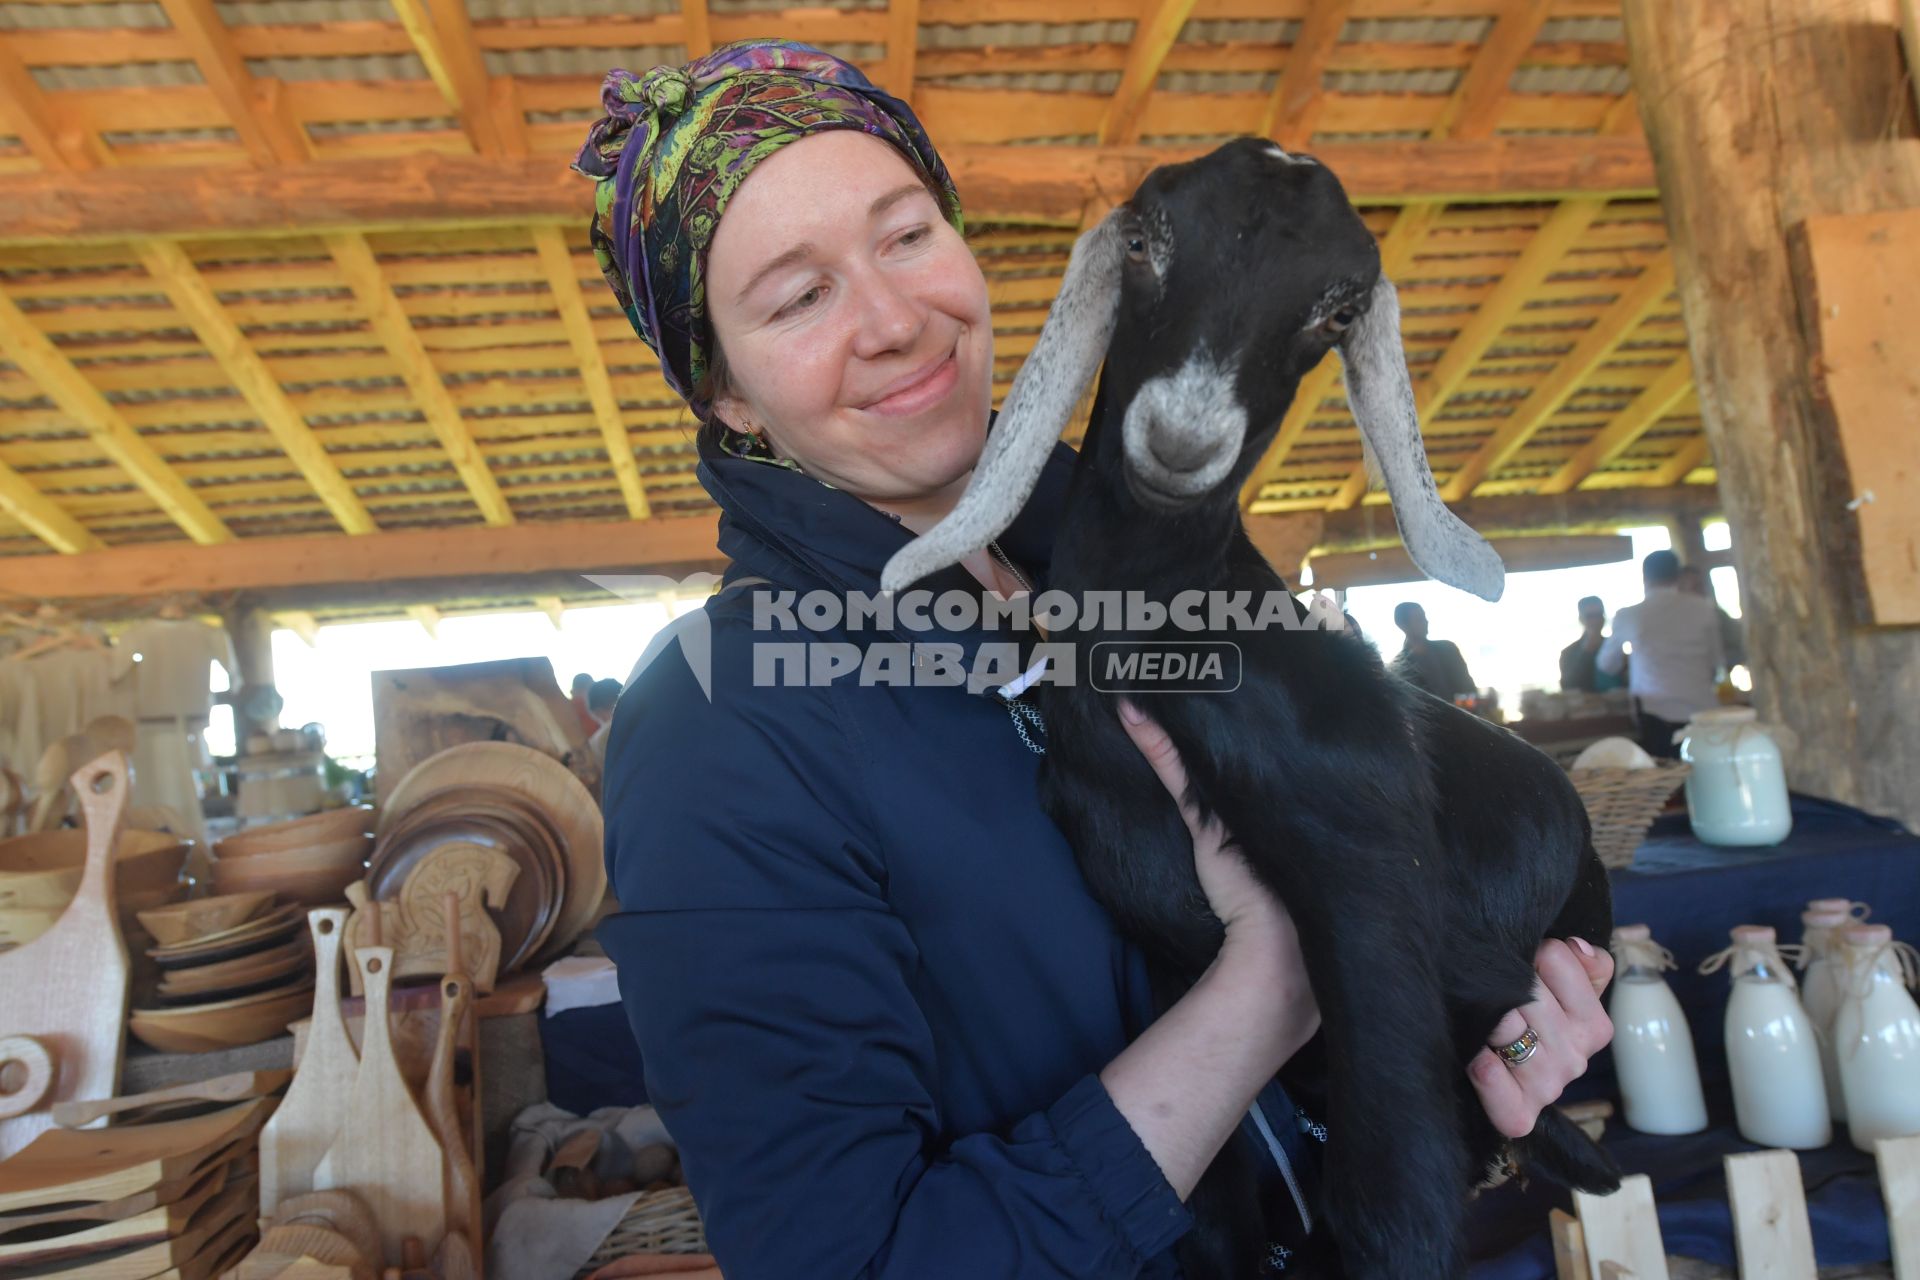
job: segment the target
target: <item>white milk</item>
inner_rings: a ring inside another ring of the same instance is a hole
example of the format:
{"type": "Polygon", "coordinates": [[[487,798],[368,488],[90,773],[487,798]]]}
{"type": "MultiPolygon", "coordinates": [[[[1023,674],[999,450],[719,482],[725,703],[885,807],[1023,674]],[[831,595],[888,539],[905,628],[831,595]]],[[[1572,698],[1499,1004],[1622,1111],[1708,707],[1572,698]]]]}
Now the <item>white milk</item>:
{"type": "Polygon", "coordinates": [[[1857,1148],[1871,1154],[1875,1140],[1920,1134],[1920,1009],[1908,993],[1903,967],[1912,967],[1911,950],[1904,955],[1896,947],[1886,926],[1855,926],[1846,932],[1845,952],[1849,961],[1845,994],[1836,1017],[1834,1038],[1848,1113],[1850,1137],[1857,1148]]]}
{"type": "Polygon", "coordinates": [[[1615,929],[1612,945],[1620,970],[1610,996],[1609,1013],[1614,1025],[1613,1054],[1627,1126],[1645,1133],[1667,1135],[1701,1132],[1709,1125],[1689,1024],[1679,1003],[1660,973],[1673,966],[1671,956],[1650,938],[1645,925],[1628,925],[1615,929]]]}
{"type": "Polygon", "coordinates": [[[1805,969],[1801,979],[1801,1002],[1817,1034],[1825,1089],[1832,1121],[1841,1122],[1847,1118],[1832,1034],[1834,1019],[1842,999],[1844,961],[1835,954],[1836,945],[1835,930],[1855,922],[1849,907],[1816,909],[1816,904],[1809,904],[1809,910],[1802,913],[1805,969]]]}
{"type": "Polygon", "coordinates": [[[1762,926],[1739,926],[1733,930],[1734,945],[1721,955],[1732,957],[1733,988],[1725,1018],[1725,1038],[1738,1130],[1750,1143],[1773,1148],[1808,1149],[1828,1145],[1832,1136],[1818,1050],[1811,1023],[1796,994],[1790,975],[1775,945],[1773,929],[1762,926]]]}

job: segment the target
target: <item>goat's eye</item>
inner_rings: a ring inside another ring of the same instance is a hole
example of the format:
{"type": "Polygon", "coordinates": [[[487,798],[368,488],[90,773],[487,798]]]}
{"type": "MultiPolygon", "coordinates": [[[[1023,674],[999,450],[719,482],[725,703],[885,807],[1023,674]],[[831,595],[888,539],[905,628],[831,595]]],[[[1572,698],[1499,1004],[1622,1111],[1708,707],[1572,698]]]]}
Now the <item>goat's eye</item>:
{"type": "Polygon", "coordinates": [[[1335,335],[1344,334],[1358,318],[1355,312],[1350,309],[1342,309],[1323,320],[1321,327],[1324,332],[1335,335]]]}
{"type": "Polygon", "coordinates": [[[1128,237],[1126,244],[1126,252],[1129,259],[1135,262],[1144,263],[1149,260],[1148,245],[1143,235],[1135,234],[1128,237]]]}

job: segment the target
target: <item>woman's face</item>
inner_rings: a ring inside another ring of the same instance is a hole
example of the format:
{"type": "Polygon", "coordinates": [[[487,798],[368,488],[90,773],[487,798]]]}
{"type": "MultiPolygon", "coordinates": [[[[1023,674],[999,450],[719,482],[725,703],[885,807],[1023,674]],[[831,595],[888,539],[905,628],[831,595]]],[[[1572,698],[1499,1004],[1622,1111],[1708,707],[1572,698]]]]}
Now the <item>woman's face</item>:
{"type": "Polygon", "coordinates": [[[805,472],[906,518],[941,514],[956,499],[982,448],[991,403],[992,335],[985,281],[970,251],[904,158],[888,143],[855,131],[831,131],[790,143],[763,162],[733,195],[713,238],[706,267],[709,318],[726,358],[729,384],[714,403],[728,425],[763,432],[778,454],[793,459],[805,472]]]}

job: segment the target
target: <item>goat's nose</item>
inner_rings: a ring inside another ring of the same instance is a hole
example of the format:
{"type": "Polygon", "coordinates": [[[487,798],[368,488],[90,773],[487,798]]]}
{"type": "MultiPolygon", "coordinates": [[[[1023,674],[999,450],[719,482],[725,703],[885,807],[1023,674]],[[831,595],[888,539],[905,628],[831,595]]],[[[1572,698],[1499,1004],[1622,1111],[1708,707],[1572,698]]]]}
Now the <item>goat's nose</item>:
{"type": "Polygon", "coordinates": [[[1148,446],[1156,461],[1171,471],[1182,472],[1195,470],[1209,461],[1218,446],[1218,442],[1207,437],[1205,433],[1191,429],[1186,423],[1156,422],[1148,438],[1148,446]]]}

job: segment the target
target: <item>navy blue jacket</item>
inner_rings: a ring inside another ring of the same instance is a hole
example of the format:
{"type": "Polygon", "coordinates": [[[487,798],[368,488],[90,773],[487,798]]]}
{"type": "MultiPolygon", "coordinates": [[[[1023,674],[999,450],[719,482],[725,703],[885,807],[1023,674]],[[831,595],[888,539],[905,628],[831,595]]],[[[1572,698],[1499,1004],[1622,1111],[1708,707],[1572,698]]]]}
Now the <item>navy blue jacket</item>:
{"type": "MultiPolygon", "coordinates": [[[[600,927],[642,1055],[648,1091],[674,1138],[727,1280],[990,1280],[1177,1276],[1171,1248],[1191,1224],[1186,1211],[1097,1078],[1152,1014],[1143,962],[1088,893],[1066,841],[1036,802],[1035,772],[1044,738],[992,692],[837,681],[830,687],[754,687],[753,660],[753,622],[755,585],[738,585],[710,601],[711,700],[680,651],[685,629],[635,675],[617,709],[604,780],[609,877],[623,910],[600,927]]],[[[719,548],[733,561],[728,578],[762,577],[778,588],[877,591],[879,568],[911,535],[891,518],[798,472],[702,450],[701,480],[723,510],[719,548]]],[[[1042,581],[1073,455],[1062,445],[1026,510],[999,543],[1024,570],[1042,581]]],[[[926,585],[980,590],[958,567],[926,585]]],[[[798,637],[861,642],[895,638],[871,631],[798,637]]],[[[1266,1127],[1299,1142],[1290,1110],[1266,1127]]],[[[970,649],[986,632],[932,636],[970,649]]]]}

